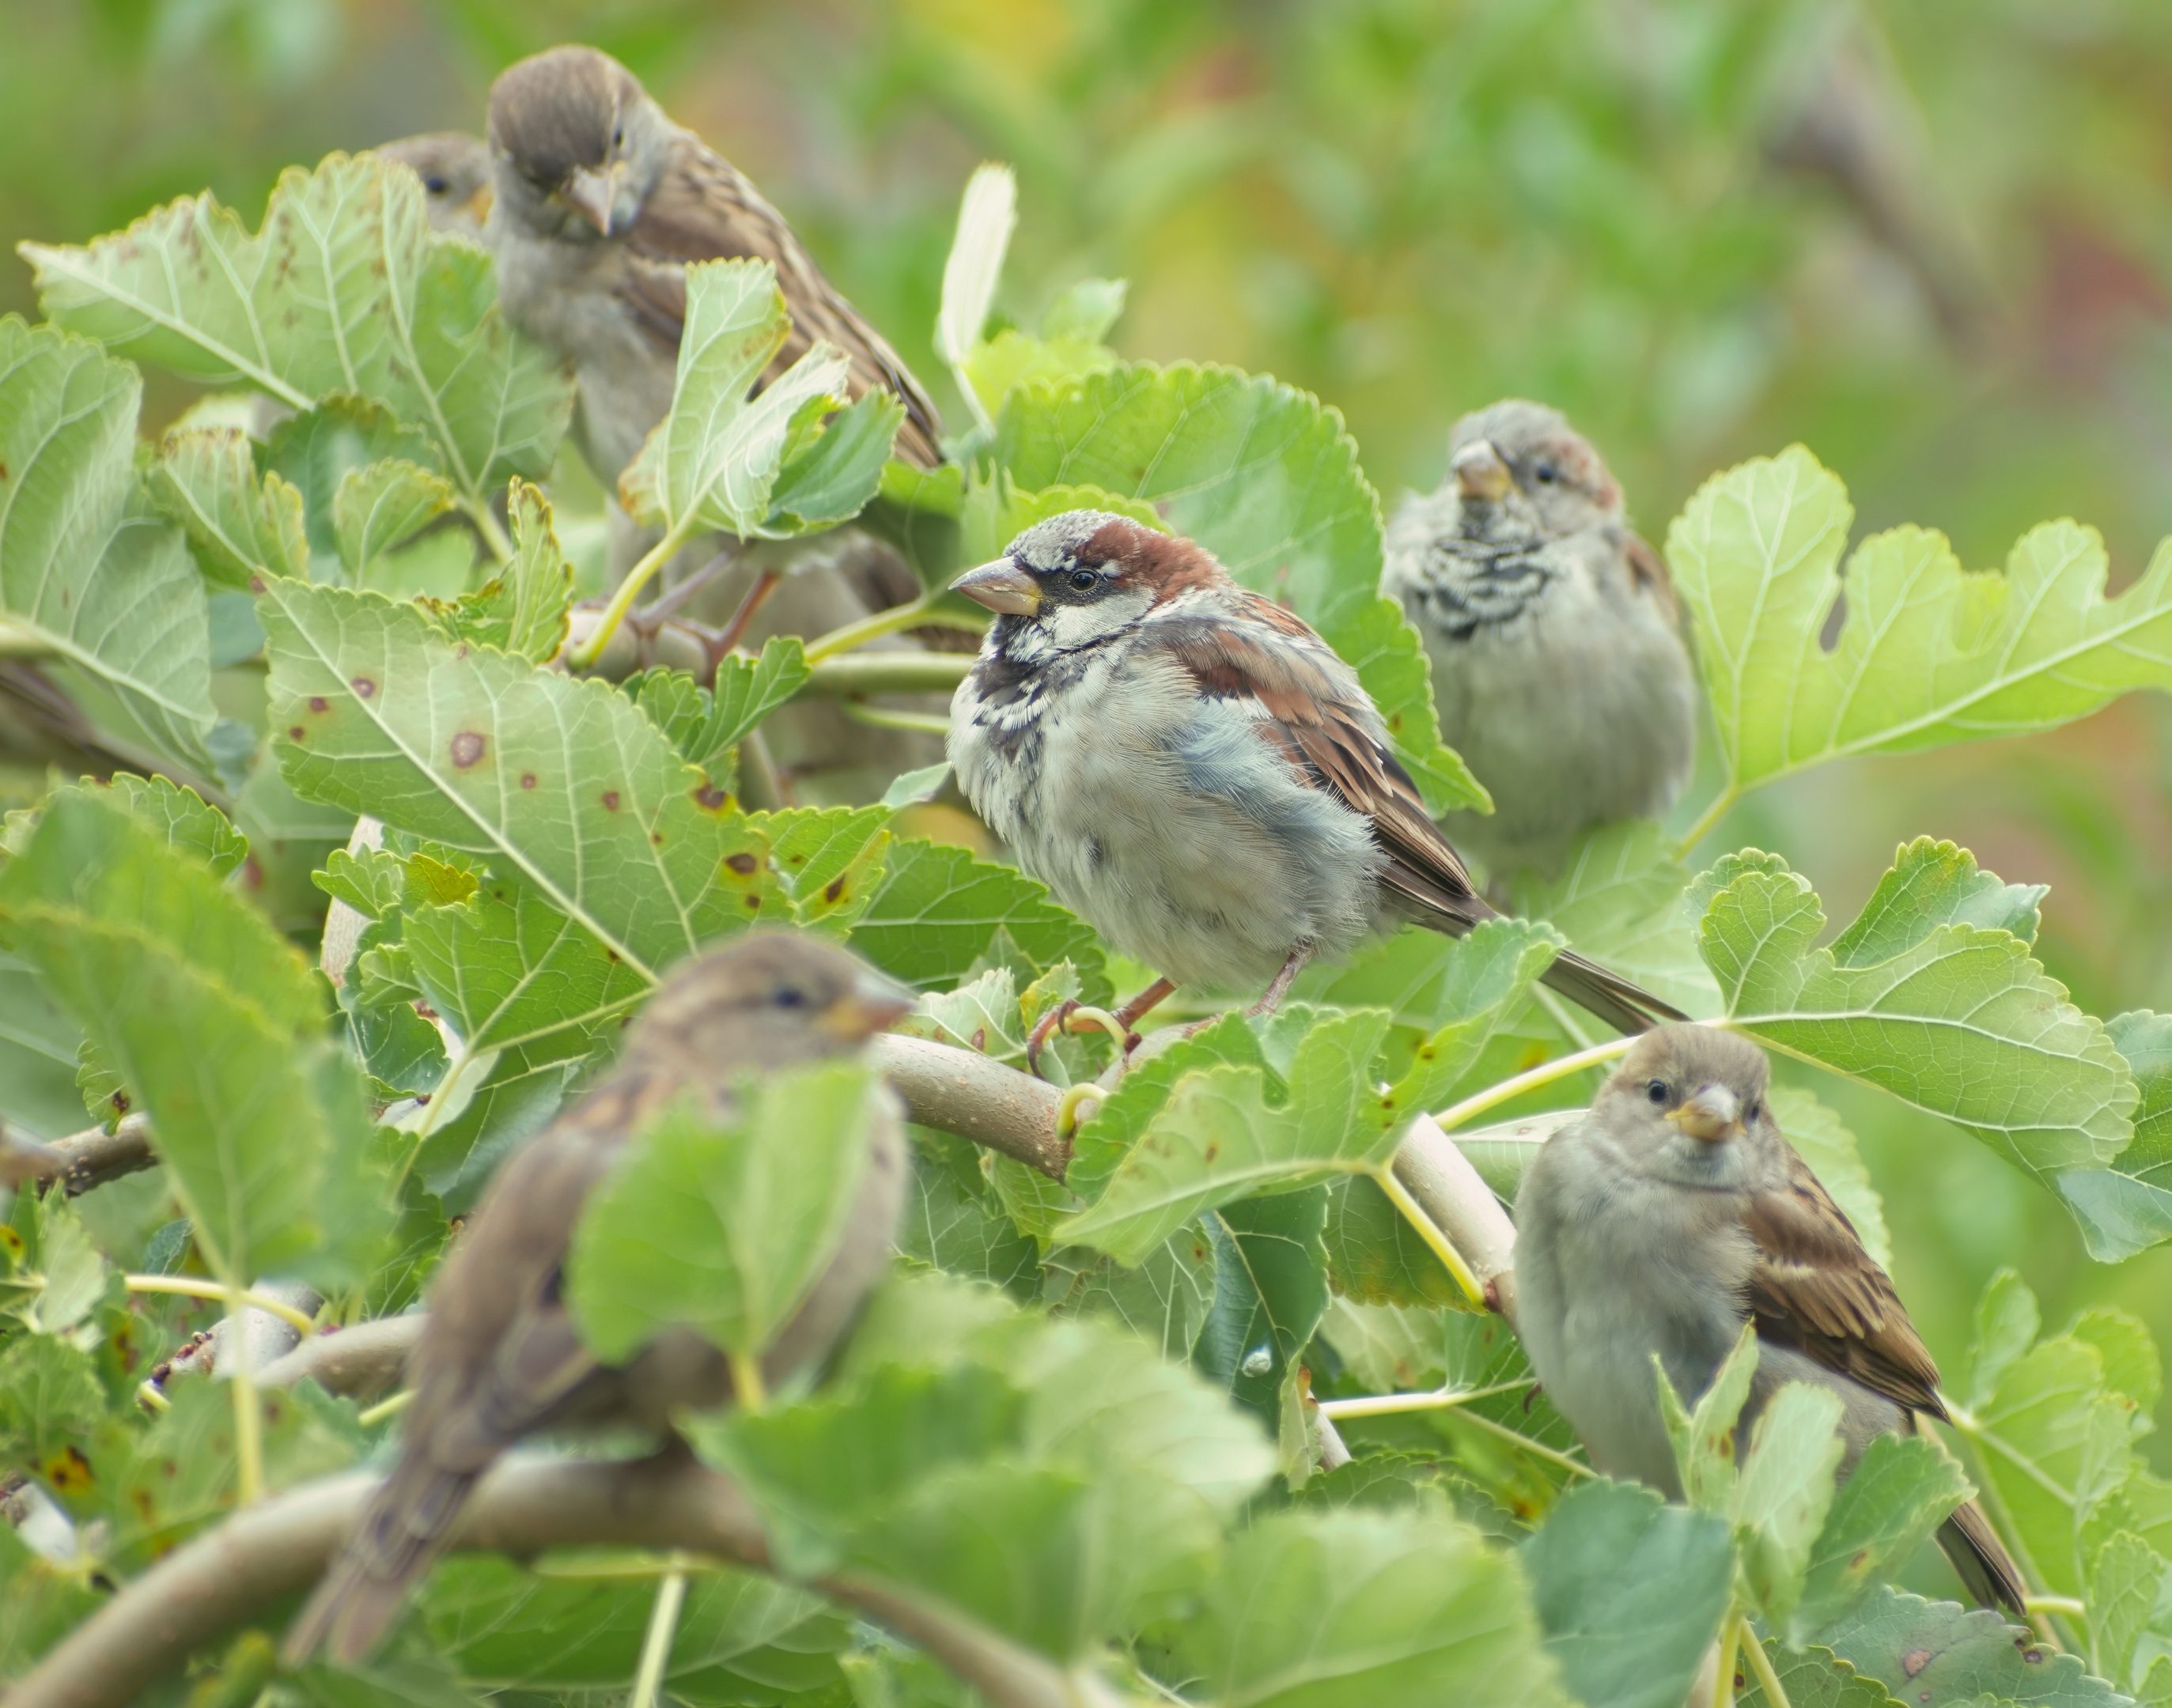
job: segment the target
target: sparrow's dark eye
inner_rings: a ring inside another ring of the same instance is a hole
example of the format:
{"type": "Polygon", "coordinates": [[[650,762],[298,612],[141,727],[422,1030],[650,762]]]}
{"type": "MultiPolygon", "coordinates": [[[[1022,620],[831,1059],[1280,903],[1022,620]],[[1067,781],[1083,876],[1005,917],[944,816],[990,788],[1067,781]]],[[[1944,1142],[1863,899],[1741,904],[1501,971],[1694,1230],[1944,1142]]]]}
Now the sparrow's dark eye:
{"type": "Polygon", "coordinates": [[[1666,1083],[1664,1080],[1655,1078],[1648,1082],[1646,1089],[1648,1098],[1653,1104],[1663,1104],[1667,1101],[1669,1093],[1666,1083]]]}
{"type": "Polygon", "coordinates": [[[1089,569],[1081,568],[1073,570],[1067,578],[1070,585],[1075,591],[1084,593],[1092,591],[1099,584],[1100,577],[1096,572],[1089,569]]]}
{"type": "Polygon", "coordinates": [[[1535,466],[1533,471],[1534,478],[1542,484],[1553,484],[1560,479],[1560,473],[1556,465],[1549,460],[1541,459],[1535,466]]]}
{"type": "Polygon", "coordinates": [[[1761,1109],[1761,1103],[1757,1100],[1751,1100],[1746,1106],[1744,1111],[1744,1120],[1745,1125],[1755,1122],[1759,1118],[1761,1109]]]}
{"type": "Polygon", "coordinates": [[[797,987],[782,985],[773,991],[772,1001],[776,1006],[788,1009],[796,1009],[805,1005],[807,999],[805,993],[797,987]]]}
{"type": "Polygon", "coordinates": [[[424,177],[423,180],[427,191],[433,196],[444,194],[449,187],[447,180],[443,175],[433,174],[424,177]]]}
{"type": "Polygon", "coordinates": [[[615,129],[612,141],[614,148],[623,148],[625,140],[625,132],[621,125],[615,129]]]}

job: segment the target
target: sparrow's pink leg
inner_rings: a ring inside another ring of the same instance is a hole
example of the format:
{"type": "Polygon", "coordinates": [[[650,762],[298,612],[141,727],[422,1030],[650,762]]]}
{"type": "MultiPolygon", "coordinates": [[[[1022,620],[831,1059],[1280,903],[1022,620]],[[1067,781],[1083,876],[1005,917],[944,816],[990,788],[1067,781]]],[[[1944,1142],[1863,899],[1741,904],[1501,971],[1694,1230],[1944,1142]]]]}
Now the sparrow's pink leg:
{"type": "Polygon", "coordinates": [[[1315,945],[1307,941],[1294,948],[1274,977],[1264,995],[1247,1012],[1250,1015],[1272,1014],[1277,1012],[1298,975],[1307,965],[1315,952],[1315,945]]]}
{"type": "MultiPolygon", "coordinates": [[[[1153,984],[1114,1011],[1112,1017],[1124,1031],[1123,1047],[1126,1054],[1141,1041],[1133,1029],[1136,1023],[1176,989],[1174,981],[1159,977],[1153,984]]],[[[1067,1029],[1067,1022],[1080,1005],[1068,999],[1042,1018],[1029,1037],[1025,1053],[1029,1071],[1038,1077],[1040,1055],[1048,1038],[1058,1029],[1067,1029]]]]}

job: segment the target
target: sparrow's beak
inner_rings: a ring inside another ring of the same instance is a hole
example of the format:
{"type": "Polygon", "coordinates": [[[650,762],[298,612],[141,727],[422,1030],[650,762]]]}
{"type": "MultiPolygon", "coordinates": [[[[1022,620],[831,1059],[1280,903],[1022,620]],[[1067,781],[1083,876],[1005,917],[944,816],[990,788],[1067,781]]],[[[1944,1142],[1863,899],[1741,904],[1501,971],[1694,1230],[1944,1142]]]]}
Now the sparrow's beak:
{"type": "Polygon", "coordinates": [[[1707,1085],[1664,1117],[1688,1135],[1707,1144],[1716,1144],[1743,1136],[1746,1131],[1739,1117],[1739,1104],[1735,1094],[1723,1085],[1707,1085]]]}
{"type": "Polygon", "coordinates": [[[589,168],[574,168],[560,195],[594,225],[601,236],[613,235],[617,198],[625,178],[626,169],[623,161],[615,162],[602,173],[589,168]]]}
{"type": "Polygon", "coordinates": [[[915,1007],[918,997],[909,988],[871,969],[863,969],[851,988],[822,1011],[816,1022],[822,1029],[847,1042],[858,1043],[889,1027],[915,1007]]]}
{"type": "Polygon", "coordinates": [[[487,180],[462,205],[463,209],[474,218],[478,226],[486,224],[494,200],[493,185],[487,180]]]}
{"type": "Polygon", "coordinates": [[[1468,499],[1497,502],[1506,496],[1512,484],[1511,472],[1492,443],[1481,438],[1456,453],[1450,464],[1460,496],[1468,499]]]}
{"type": "Polygon", "coordinates": [[[982,566],[961,576],[950,585],[950,590],[960,594],[994,612],[1003,615],[1034,615],[1037,612],[1041,599],[1040,588],[1033,579],[1007,557],[982,566]]]}

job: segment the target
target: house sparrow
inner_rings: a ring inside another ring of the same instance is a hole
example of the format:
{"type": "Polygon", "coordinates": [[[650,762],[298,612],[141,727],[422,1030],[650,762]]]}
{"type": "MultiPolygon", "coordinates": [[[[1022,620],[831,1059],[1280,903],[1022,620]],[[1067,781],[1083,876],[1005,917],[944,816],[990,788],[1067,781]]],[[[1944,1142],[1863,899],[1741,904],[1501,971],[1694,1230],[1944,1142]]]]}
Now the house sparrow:
{"type": "Polygon", "coordinates": [[[407,166],[421,179],[425,192],[431,228],[481,242],[492,199],[492,163],[488,148],[481,138],[461,132],[443,132],[417,135],[378,144],[372,151],[381,158],[407,166]]]}
{"type": "Polygon", "coordinates": [[[1583,830],[1612,819],[1664,815],[1689,778],[1697,731],[1695,673],[1681,631],[1680,604],[1662,559],[1626,524],[1621,491],[1595,450],[1553,409],[1513,399],[1463,418],[1451,434],[1449,476],[1433,495],[1408,498],[1388,529],[1382,590],[1401,603],[1425,642],[1443,733],[1494,798],[1495,814],[1456,813],[1445,822],[1450,835],[1500,875],[1523,866],[1551,870],[1583,830]]]}
{"type": "MultiPolygon", "coordinates": [[[[966,574],[952,586],[999,615],[953,704],[948,749],[964,795],[1023,865],[1116,945],[1164,977],[1117,1016],[1127,1026],[1175,982],[1223,990],[1268,988],[1262,1006],[1271,1008],[1308,959],[1343,955],[1374,928],[1406,919],[1458,936],[1492,915],[1392,752],[1381,717],[1352,670],[1300,618],[1236,583],[1203,547],[1105,512],[1073,511],[1038,524],[1013,540],[1003,558],[966,574]]],[[[1584,959],[1565,952],[1544,976],[1565,995],[1626,1031],[1677,1011],[1584,959]]]]}
{"type": "MultiPolygon", "coordinates": [[[[1518,1330],[1546,1391],[1583,1438],[1595,1467],[1681,1497],[1676,1463],[1660,1413],[1653,1355],[1686,1400],[1704,1392],[1749,1319],[1755,1323],[1759,1359],[1739,1439],[1782,1383],[1805,1381],[1841,1397],[1846,1475],[1876,1434],[1916,1430],[1917,1413],[1945,1419],[1936,1368],[1884,1273],[1864,1250],[1852,1225],[1778,1130],[1767,1100],[1768,1064],[1761,1049],[1743,1037],[1694,1026],[1666,1026],[1638,1039],[1583,1120],[1556,1132],[1531,1165],[1516,1200],[1518,1330]]],[[[1980,1508],[1970,1501],[1945,1521],[1938,1540],[1976,1600],[2022,1614],[2024,1583],[1980,1508]]]]}
{"type": "Polygon", "coordinates": [[[878,386],[894,391],[906,406],[896,454],[926,467],[939,464],[939,420],[932,401],[893,350],[827,281],[782,218],[731,164],[672,121],[620,63],[593,48],[568,45],[517,62],[498,76],[489,94],[488,127],[496,190],[486,237],[497,255],[500,298],[513,325],[573,362],[579,386],[578,438],[586,458],[609,489],[670,408],[685,308],[685,265],[714,258],[754,256],[773,262],[793,328],[765,379],[773,379],[820,338],[850,357],[852,395],[878,386]]]}
{"type": "MultiPolygon", "coordinates": [[[[471,1487],[522,1437],[565,1425],[631,1424],[660,1431],[674,1407],[718,1405],[732,1396],[724,1355],[690,1329],[660,1335],[625,1367],[603,1366],[583,1347],[561,1296],[563,1263],[586,1202],[645,1118],[692,1093],[719,1120],[730,1115],[737,1075],[850,1053],[911,1007],[911,995],[836,947],[779,933],[746,937],[688,963],[664,980],[632,1031],[620,1066],[577,1105],[508,1161],[432,1286],[427,1322],[406,1372],[415,1398],[406,1416],[401,1458],[288,1636],[285,1654],[296,1663],[324,1646],[342,1663],[366,1655],[400,1612],[409,1588],[427,1571],[471,1487]]],[[[858,1199],[831,1265],[762,1360],[776,1378],[821,1356],[843,1330],[883,1268],[903,1202],[906,1166],[902,1126],[895,1117],[879,1123],[858,1199]]]]}

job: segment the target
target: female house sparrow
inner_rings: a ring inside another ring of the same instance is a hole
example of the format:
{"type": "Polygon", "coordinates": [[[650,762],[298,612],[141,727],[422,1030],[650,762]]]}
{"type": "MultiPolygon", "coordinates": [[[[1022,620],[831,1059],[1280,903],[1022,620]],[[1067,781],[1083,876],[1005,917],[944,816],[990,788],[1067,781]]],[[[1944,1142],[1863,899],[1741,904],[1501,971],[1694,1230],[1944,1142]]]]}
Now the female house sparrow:
{"type": "MultiPolygon", "coordinates": [[[[1682,1489],[1659,1409],[1653,1355],[1685,1399],[1704,1392],[1749,1319],[1755,1323],[1760,1355],[1739,1438],[1782,1383],[1805,1381],[1841,1396],[1845,1476],[1875,1435],[1915,1431],[1917,1414],[1944,1419],[1936,1368],[1884,1273],[1863,1249],[1851,1224],[1780,1132],[1766,1099],[1769,1067],[1761,1049],[1737,1035],[1692,1026],[1667,1026],[1641,1038],[1601,1090],[1588,1117],[1551,1137],[1526,1174],[1516,1203],[1518,1329],[1538,1377],[1604,1472],[1635,1478],[1678,1500],[1682,1489]]],[[[1940,1529],[1938,1541],[1977,1601],[2022,1614],[2024,1583],[1981,1510],[1971,1501],[1957,1509],[1940,1529]]]]}
{"type": "MultiPolygon", "coordinates": [[[[688,963],[665,980],[639,1018],[616,1071],[507,1163],[431,1288],[429,1316],[406,1372],[415,1397],[406,1416],[401,1458],[288,1635],[285,1653],[296,1662],[325,1646],[343,1663],[366,1655],[400,1612],[409,1588],[427,1572],[470,1489],[503,1453],[525,1435],[562,1426],[631,1422],[659,1431],[673,1407],[717,1405],[732,1395],[724,1355],[689,1329],[665,1333],[622,1367],[602,1365],[582,1346],[560,1293],[563,1264],[586,1202],[645,1117],[692,1093],[718,1119],[729,1116],[737,1074],[848,1054],[911,1007],[911,995],[832,945],[782,934],[747,937],[688,963]]],[[[820,1356],[846,1326],[884,1267],[903,1202],[906,1166],[902,1127],[895,1118],[879,1122],[858,1198],[834,1260],[763,1360],[767,1373],[778,1378],[820,1356]]]]}
{"type": "Polygon", "coordinates": [[[1494,797],[1495,814],[1454,814],[1449,833],[1501,875],[1524,865],[1551,870],[1583,830],[1615,819],[1663,815],[1688,781],[1697,730],[1695,672],[1680,631],[1680,609],[1664,562],[1625,523],[1621,492],[1595,450],[1553,409],[1513,399],[1465,417],[1450,436],[1450,478],[1433,495],[1407,500],[1388,529],[1382,590],[1402,604],[1426,643],[1443,734],[1494,797]]]}
{"type": "Polygon", "coordinates": [[[481,138],[461,132],[443,132],[421,134],[378,144],[372,151],[382,158],[409,167],[422,181],[431,228],[480,242],[491,203],[492,169],[489,150],[481,138]]]}
{"type": "Polygon", "coordinates": [[[578,442],[608,489],[670,408],[685,308],[685,266],[714,258],[759,257],[772,261],[793,327],[766,377],[775,378],[820,337],[850,357],[852,395],[879,386],[897,394],[907,410],[896,454],[924,467],[938,464],[939,419],[927,395],[892,349],[829,282],[780,216],[730,164],[671,120],[621,65],[594,49],[568,45],[518,62],[499,75],[489,94],[488,129],[496,185],[487,239],[497,255],[500,296],[512,324],[573,362],[579,386],[578,442]]]}
{"type": "MultiPolygon", "coordinates": [[[[965,797],[1027,868],[1110,941],[1165,977],[1121,1016],[1126,1026],[1176,982],[1220,989],[1268,988],[1271,1007],[1309,957],[1341,955],[1378,926],[1404,919],[1457,935],[1492,915],[1392,753],[1380,716],[1351,669],[1298,617],[1235,583],[1205,549],[1111,513],[1077,510],[1035,525],[1013,540],[1003,559],[964,575],[953,588],[998,613],[974,669],[954,697],[948,750],[965,797]]],[[[1626,1031],[1676,1011],[1590,962],[1564,953],[1545,975],[1559,991],[1626,1031]]]]}

